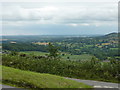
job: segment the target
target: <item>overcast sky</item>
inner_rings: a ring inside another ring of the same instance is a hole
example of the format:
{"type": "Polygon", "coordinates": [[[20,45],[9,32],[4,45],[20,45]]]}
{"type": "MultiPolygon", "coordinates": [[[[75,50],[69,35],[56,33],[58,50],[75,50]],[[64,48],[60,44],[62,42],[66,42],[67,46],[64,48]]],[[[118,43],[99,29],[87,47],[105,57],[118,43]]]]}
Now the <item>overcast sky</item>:
{"type": "MultiPolygon", "coordinates": [[[[3,35],[74,35],[93,34],[107,34],[113,32],[117,32],[118,30],[117,23],[118,15],[117,17],[118,11],[118,4],[117,0],[91,0],[91,3],[90,0],[44,0],[44,3],[43,1],[35,2],[37,0],[29,0],[29,2],[27,2],[28,0],[25,2],[21,0],[21,2],[11,2],[7,0],[3,0],[1,5],[2,13],[0,13],[2,24],[2,29],[3,35]]],[[[11,0],[13,1],[15,0],[11,0]]]]}

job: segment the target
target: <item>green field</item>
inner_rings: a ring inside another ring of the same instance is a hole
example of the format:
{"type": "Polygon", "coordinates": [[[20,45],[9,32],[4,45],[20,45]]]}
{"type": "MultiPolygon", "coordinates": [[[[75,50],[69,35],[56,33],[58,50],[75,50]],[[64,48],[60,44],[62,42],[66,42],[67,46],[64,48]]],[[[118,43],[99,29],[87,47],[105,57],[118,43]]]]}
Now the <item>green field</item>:
{"type": "Polygon", "coordinates": [[[72,60],[76,61],[81,60],[91,60],[92,56],[88,54],[77,55],[65,54],[66,55],[62,56],[62,59],[68,60],[72,60]]]}
{"type": "Polygon", "coordinates": [[[110,50],[119,50],[119,48],[110,48],[110,50]]]}
{"type": "Polygon", "coordinates": [[[12,68],[10,67],[2,66],[0,66],[0,68],[2,67],[2,76],[3,74],[2,80],[3,84],[11,85],[12,86],[16,87],[31,88],[37,88],[35,89],[44,88],[93,88],[90,86],[86,85],[82,83],[77,82],[72,80],[66,79],[62,77],[54,75],[48,74],[43,74],[34,72],[26,71],[21,70],[12,68]]]}
{"type": "MultiPolygon", "coordinates": [[[[92,56],[92,55],[87,54],[77,55],[73,55],[66,53],[60,53],[65,55],[61,55],[61,58],[64,60],[72,60],[76,61],[81,60],[91,60],[92,56]]],[[[20,53],[24,53],[27,54],[38,55],[36,56],[40,55],[43,56],[47,54],[48,54],[48,53],[36,51],[25,51],[20,53]]]]}
{"type": "Polygon", "coordinates": [[[36,55],[38,56],[39,55],[44,56],[42,55],[48,54],[48,53],[37,51],[26,51],[22,52],[19,53],[29,54],[36,55]]]}

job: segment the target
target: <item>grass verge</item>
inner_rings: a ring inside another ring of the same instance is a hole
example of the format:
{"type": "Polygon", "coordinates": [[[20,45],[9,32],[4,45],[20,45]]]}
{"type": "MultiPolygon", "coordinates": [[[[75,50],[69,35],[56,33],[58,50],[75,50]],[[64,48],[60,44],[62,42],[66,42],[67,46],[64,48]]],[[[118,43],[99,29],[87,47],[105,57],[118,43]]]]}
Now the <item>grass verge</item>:
{"type": "Polygon", "coordinates": [[[59,76],[47,74],[43,74],[34,72],[26,71],[21,70],[12,68],[11,67],[1,66],[0,67],[2,67],[2,76],[3,74],[2,80],[4,84],[8,84],[16,87],[31,88],[39,89],[40,88],[92,88],[91,86],[71,80],[69,80],[59,76]]]}

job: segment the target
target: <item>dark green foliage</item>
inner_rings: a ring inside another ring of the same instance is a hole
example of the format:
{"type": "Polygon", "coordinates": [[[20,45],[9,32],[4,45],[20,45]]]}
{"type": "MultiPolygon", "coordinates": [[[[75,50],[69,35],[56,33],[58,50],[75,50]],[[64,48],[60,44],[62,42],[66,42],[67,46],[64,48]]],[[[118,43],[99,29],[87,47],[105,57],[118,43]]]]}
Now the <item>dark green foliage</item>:
{"type": "Polygon", "coordinates": [[[48,48],[49,55],[47,55],[51,58],[55,58],[54,59],[60,58],[60,53],[59,55],[58,47],[54,46],[53,44],[49,43],[48,48]]]}
{"type": "Polygon", "coordinates": [[[14,56],[14,55],[18,55],[18,52],[12,51],[9,53],[14,56]]]}
{"type": "Polygon", "coordinates": [[[17,51],[19,52],[20,51],[39,51],[46,52],[47,50],[46,51],[46,46],[42,45],[37,45],[30,43],[26,42],[22,43],[24,42],[20,42],[13,44],[9,42],[5,42],[7,43],[3,43],[2,48],[3,46],[3,50],[17,51]]]}
{"type": "Polygon", "coordinates": [[[38,59],[38,58],[35,59],[31,56],[27,55],[26,57],[22,57],[19,55],[13,55],[15,56],[8,54],[4,54],[2,58],[2,64],[6,66],[17,68],[24,70],[35,71],[33,72],[48,73],[58,75],[66,77],[79,78],[86,79],[90,79],[106,81],[117,82],[120,82],[120,81],[118,81],[119,77],[119,75],[120,61],[115,61],[114,63],[108,62],[102,62],[97,59],[94,56],[91,60],[87,61],[71,61],[65,60],[67,61],[60,60],[56,60],[45,58],[38,59]]]}

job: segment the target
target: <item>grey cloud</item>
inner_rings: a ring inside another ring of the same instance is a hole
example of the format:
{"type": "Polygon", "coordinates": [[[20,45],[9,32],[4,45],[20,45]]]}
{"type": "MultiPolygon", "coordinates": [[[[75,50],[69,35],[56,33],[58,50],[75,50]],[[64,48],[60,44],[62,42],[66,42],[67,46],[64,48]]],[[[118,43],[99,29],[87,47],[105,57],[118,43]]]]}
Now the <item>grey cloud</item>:
{"type": "Polygon", "coordinates": [[[83,5],[79,3],[80,4],[75,4],[77,5],[76,7],[74,2],[73,6],[66,6],[64,2],[64,6],[60,5],[50,6],[45,6],[34,8],[26,8],[21,5],[22,4],[14,5],[12,3],[12,6],[10,5],[3,6],[3,11],[4,11],[2,16],[3,16],[2,20],[7,22],[11,22],[16,21],[16,23],[19,22],[23,22],[23,25],[26,22],[30,21],[31,22],[39,22],[40,24],[45,23],[43,24],[54,23],[59,23],[63,24],[76,23],[76,24],[81,23],[85,23],[106,22],[116,22],[117,20],[117,4],[109,4],[105,3],[100,5],[95,5],[95,3],[93,3],[93,6],[89,5],[89,3],[85,5],[85,4],[83,5]]]}

